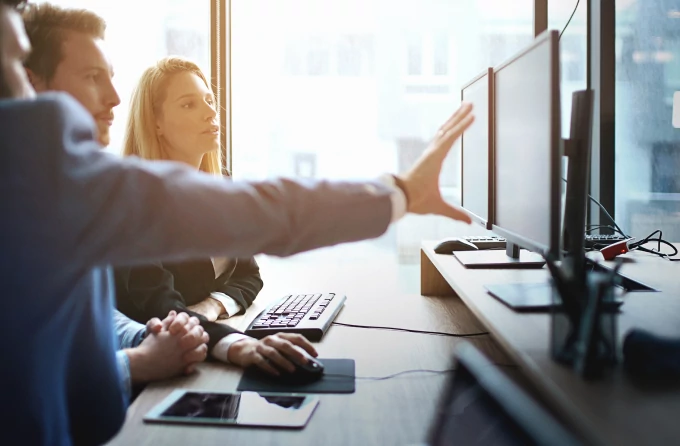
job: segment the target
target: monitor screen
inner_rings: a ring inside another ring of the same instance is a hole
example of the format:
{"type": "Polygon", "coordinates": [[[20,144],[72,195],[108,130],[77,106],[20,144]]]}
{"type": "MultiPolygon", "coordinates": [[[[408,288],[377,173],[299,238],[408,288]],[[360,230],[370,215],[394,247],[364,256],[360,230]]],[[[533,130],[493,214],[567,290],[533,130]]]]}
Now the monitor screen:
{"type": "Polygon", "coordinates": [[[461,100],[472,104],[474,108],[475,123],[462,134],[461,141],[462,173],[462,206],[470,214],[473,219],[485,226],[490,222],[491,201],[489,193],[491,176],[490,171],[490,117],[492,92],[489,84],[493,80],[488,69],[461,89],[461,100]]]}
{"type": "Polygon", "coordinates": [[[494,70],[494,97],[495,101],[494,134],[494,230],[522,248],[544,253],[551,249],[559,249],[561,172],[559,81],[559,48],[557,32],[551,32],[539,37],[527,49],[494,70]]]}

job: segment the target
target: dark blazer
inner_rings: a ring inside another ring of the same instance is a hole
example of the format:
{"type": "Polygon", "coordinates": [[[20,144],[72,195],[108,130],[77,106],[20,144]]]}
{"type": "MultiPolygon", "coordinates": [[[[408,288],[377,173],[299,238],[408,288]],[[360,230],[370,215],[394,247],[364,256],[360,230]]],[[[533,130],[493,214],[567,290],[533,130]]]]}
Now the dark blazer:
{"type": "Polygon", "coordinates": [[[214,269],[210,259],[181,262],[157,262],[141,266],[115,268],[115,275],[117,306],[120,311],[129,317],[141,323],[145,323],[152,317],[165,318],[170,310],[183,311],[199,318],[202,325],[210,337],[209,345],[210,351],[217,342],[229,334],[239,332],[225,324],[208,321],[201,315],[186,308],[198,303],[208,297],[211,292],[221,292],[231,297],[245,310],[250,306],[263,286],[263,282],[259,273],[259,268],[253,257],[245,259],[231,259],[225,272],[216,279],[214,269]]]}

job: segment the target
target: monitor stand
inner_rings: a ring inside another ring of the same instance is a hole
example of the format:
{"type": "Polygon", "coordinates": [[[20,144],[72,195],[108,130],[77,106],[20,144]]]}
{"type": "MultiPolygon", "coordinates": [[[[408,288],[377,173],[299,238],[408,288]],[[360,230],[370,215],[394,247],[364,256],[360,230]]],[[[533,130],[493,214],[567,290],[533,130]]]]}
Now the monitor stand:
{"type": "Polygon", "coordinates": [[[545,265],[545,261],[541,255],[525,250],[521,250],[517,244],[507,242],[505,251],[499,250],[459,251],[454,251],[453,254],[466,268],[475,269],[488,269],[492,268],[505,269],[540,269],[545,265]]]}
{"type": "MultiPolygon", "coordinates": [[[[553,295],[553,290],[551,282],[533,283],[521,283],[490,284],[484,286],[488,293],[515,311],[520,312],[547,312],[552,308],[560,306],[559,302],[553,295]]],[[[622,298],[625,290],[620,290],[615,293],[614,300],[604,305],[612,309],[618,309],[624,302],[622,298]]]]}

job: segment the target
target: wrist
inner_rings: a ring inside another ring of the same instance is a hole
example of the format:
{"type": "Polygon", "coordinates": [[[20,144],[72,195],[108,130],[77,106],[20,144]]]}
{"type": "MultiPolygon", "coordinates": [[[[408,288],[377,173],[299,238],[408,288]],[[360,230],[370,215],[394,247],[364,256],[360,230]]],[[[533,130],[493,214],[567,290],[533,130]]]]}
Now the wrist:
{"type": "Polygon", "coordinates": [[[217,317],[221,316],[223,314],[227,313],[227,311],[224,305],[220,300],[216,299],[213,297],[211,297],[211,301],[213,301],[213,308],[217,317]]]}
{"type": "Polygon", "coordinates": [[[393,173],[392,178],[393,176],[395,186],[401,190],[401,191],[404,195],[406,202],[406,208],[408,209],[410,201],[410,199],[405,180],[398,175],[393,173]]]}
{"type": "Polygon", "coordinates": [[[149,381],[149,379],[145,363],[145,357],[143,349],[137,347],[135,348],[128,348],[123,350],[128,358],[130,373],[130,379],[133,384],[145,383],[149,381]]]}
{"type": "Polygon", "coordinates": [[[227,354],[227,358],[228,362],[232,364],[241,365],[240,359],[244,351],[248,346],[252,338],[247,337],[239,339],[228,346],[227,354]]]}

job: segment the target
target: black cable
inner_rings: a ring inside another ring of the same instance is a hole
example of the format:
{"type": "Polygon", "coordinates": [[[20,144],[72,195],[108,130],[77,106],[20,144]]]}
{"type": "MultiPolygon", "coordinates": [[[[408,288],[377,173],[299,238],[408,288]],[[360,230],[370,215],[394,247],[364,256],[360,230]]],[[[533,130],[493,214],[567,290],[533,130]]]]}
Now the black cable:
{"type": "MultiPolygon", "coordinates": [[[[598,206],[605,214],[612,223],[616,229],[618,233],[622,235],[627,238],[630,238],[618,225],[614,219],[604,206],[595,199],[589,194],[588,193],[588,198],[598,206]]],[[[567,182],[566,178],[562,178],[562,181],[567,182]]]]}
{"type": "Polygon", "coordinates": [[[611,225],[588,225],[587,229],[585,230],[586,234],[590,234],[593,230],[609,229],[613,232],[614,232],[622,236],[622,237],[626,237],[626,235],[621,232],[611,225]]]}
{"type": "Polygon", "coordinates": [[[327,377],[335,377],[354,378],[358,380],[386,380],[394,378],[398,376],[406,374],[419,373],[442,374],[447,373],[451,373],[456,371],[456,369],[439,370],[421,369],[415,370],[409,370],[403,371],[389,375],[380,377],[362,377],[344,374],[323,374],[324,378],[327,377]]]}
{"type": "Polygon", "coordinates": [[[558,38],[561,39],[562,34],[565,32],[575,14],[578,8],[580,1],[581,0],[577,0],[575,7],[569,19],[563,29],[560,33],[558,38]]]}
{"type": "MultiPolygon", "coordinates": [[[[345,374],[323,374],[324,378],[327,377],[334,377],[353,378],[357,380],[386,380],[394,378],[405,374],[422,373],[438,374],[451,373],[456,371],[457,369],[438,370],[424,369],[417,369],[413,370],[408,370],[395,373],[390,375],[379,377],[364,377],[356,376],[345,374]]],[[[513,364],[492,364],[496,367],[517,368],[517,366],[513,364]]]]}
{"type": "Polygon", "coordinates": [[[629,249],[632,250],[636,250],[653,254],[671,261],[680,261],[680,258],[674,258],[679,252],[675,246],[662,238],[663,234],[661,230],[656,230],[642,240],[630,244],[629,249]],[[661,246],[662,244],[671,248],[673,252],[669,254],[663,253],[661,251],[661,246]],[[657,248],[656,250],[643,247],[645,244],[657,242],[657,248]],[[658,234],[657,238],[653,237],[658,234]]]}
{"type": "Polygon", "coordinates": [[[336,322],[333,322],[332,325],[336,325],[341,326],[354,328],[375,329],[386,330],[401,331],[405,332],[432,335],[446,336],[453,337],[458,337],[462,338],[467,337],[475,337],[480,336],[489,335],[489,332],[481,332],[475,333],[459,334],[443,332],[427,331],[411,329],[393,327],[375,326],[369,326],[336,322]]]}
{"type": "Polygon", "coordinates": [[[618,233],[622,234],[624,237],[629,238],[629,237],[618,225],[614,219],[609,213],[603,205],[601,204],[589,194],[588,195],[589,199],[595,203],[605,214],[611,222],[612,222],[618,233]]]}

